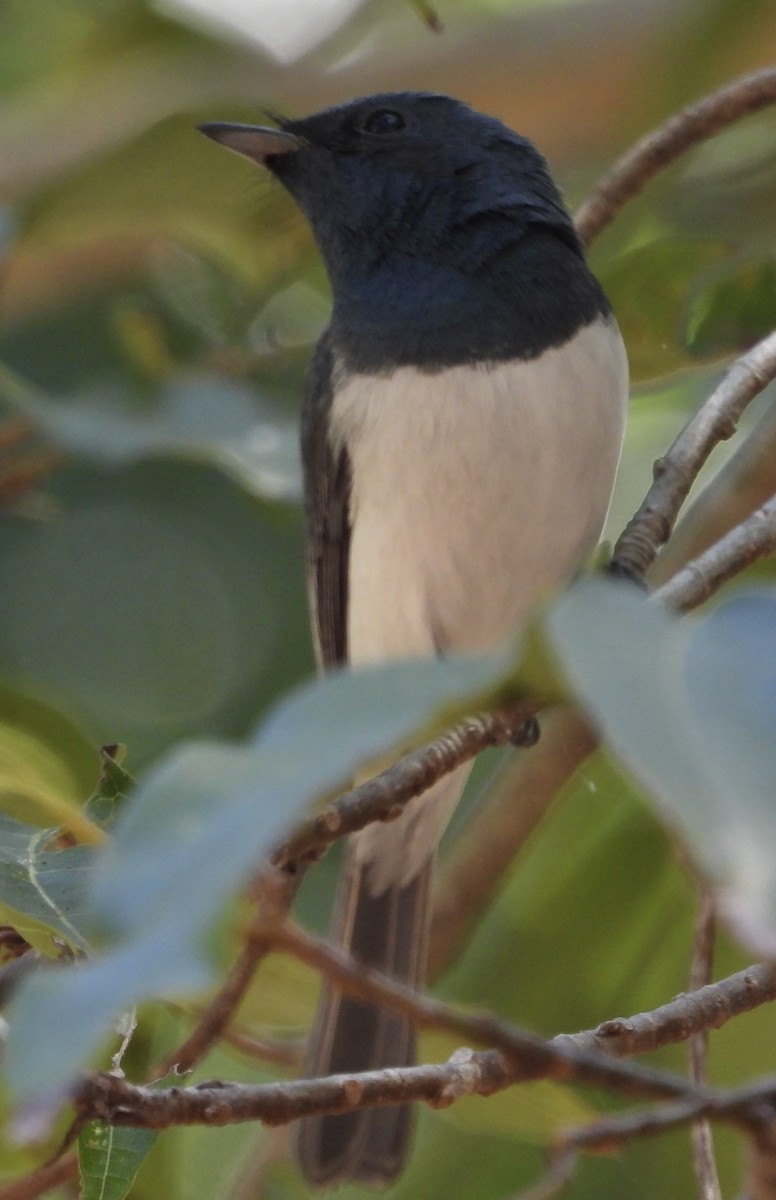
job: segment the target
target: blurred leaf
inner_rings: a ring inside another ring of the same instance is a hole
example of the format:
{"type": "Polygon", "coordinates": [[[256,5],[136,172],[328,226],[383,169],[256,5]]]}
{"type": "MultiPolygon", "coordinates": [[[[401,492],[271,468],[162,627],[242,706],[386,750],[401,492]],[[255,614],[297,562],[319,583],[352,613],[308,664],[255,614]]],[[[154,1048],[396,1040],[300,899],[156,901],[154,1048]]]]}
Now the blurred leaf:
{"type": "Polygon", "coordinates": [[[80,1200],[122,1200],[127,1195],[142,1164],[159,1134],[153,1130],[109,1125],[101,1121],[90,1121],[79,1136],[78,1150],[81,1185],[80,1200]]]}
{"type": "Polygon", "coordinates": [[[80,736],[73,726],[45,706],[9,689],[1,689],[0,694],[0,810],[20,819],[46,825],[58,825],[68,830],[77,840],[91,844],[99,842],[102,836],[98,828],[83,811],[71,762],[81,752],[80,736]],[[56,728],[56,739],[52,744],[46,736],[56,728]],[[62,743],[69,732],[73,742],[62,743]]]}
{"type": "MultiPolygon", "coordinates": [[[[303,576],[304,556],[298,514],[256,501],[217,471],[202,464],[161,460],[111,471],[77,463],[58,472],[49,492],[59,511],[46,522],[0,522],[0,556],[5,566],[0,576],[0,672],[7,678],[33,685],[88,718],[94,744],[124,742],[131,746],[135,768],[182,736],[242,736],[263,707],[310,668],[311,658],[303,576]]],[[[80,795],[93,789],[94,773],[80,795]]]]}
{"type": "Polygon", "coordinates": [[[0,390],[17,411],[40,426],[53,440],[71,451],[116,464],[172,452],[213,459],[249,490],[272,499],[297,499],[301,492],[296,422],[279,419],[266,404],[262,406],[253,387],[206,373],[181,375],[161,384],[155,394],[141,403],[129,396],[117,394],[115,388],[103,386],[84,396],[53,400],[26,386],[9,372],[0,368],[0,390]]]}
{"type": "Polygon", "coordinates": [[[101,840],[100,831],[73,800],[51,783],[51,778],[61,774],[61,764],[43,743],[33,735],[14,726],[0,724],[0,807],[8,813],[37,819],[41,824],[55,822],[65,828],[79,840],[88,844],[95,844],[101,840]]]}
{"type": "MultiPolygon", "coordinates": [[[[279,217],[290,212],[291,202],[279,186],[273,185],[253,167],[209,144],[196,130],[197,117],[191,113],[171,117],[101,157],[92,159],[66,178],[37,193],[34,204],[28,210],[16,251],[22,262],[43,252],[72,248],[119,236],[144,240],[165,237],[201,251],[228,265],[237,278],[256,284],[288,272],[289,267],[309,245],[309,235],[300,217],[280,225],[279,217]],[[260,200],[251,186],[260,178],[262,189],[260,200]]],[[[233,104],[228,113],[230,120],[255,120],[255,111],[233,104]]],[[[219,115],[211,109],[208,120],[219,115]]]]}
{"type": "Polygon", "coordinates": [[[101,855],[94,871],[91,896],[92,922],[112,935],[112,945],[94,961],[55,971],[40,970],[21,987],[13,1004],[7,1064],[8,1080],[19,1097],[41,1106],[44,1113],[56,1105],[64,1087],[97,1047],[119,1011],[142,999],[204,989],[212,979],[212,960],[206,941],[227,899],[255,869],[261,855],[302,806],[349,778],[356,768],[410,738],[414,732],[484,703],[498,691],[519,686],[512,648],[495,656],[405,663],[335,674],[304,687],[279,706],[246,747],[196,744],[177,750],[146,776],[121,814],[114,840],[101,855]]]}
{"type": "Polygon", "coordinates": [[[764,956],[776,954],[776,877],[770,849],[776,836],[772,781],[776,778],[776,594],[764,592],[726,602],[704,619],[673,618],[630,588],[599,580],[585,582],[559,601],[548,621],[550,638],[575,689],[600,725],[611,746],[649,789],[669,823],[678,828],[691,853],[719,889],[723,911],[734,924],[737,934],[764,956]]]}
{"type": "Polygon", "coordinates": [[[672,854],[656,818],[607,753],[600,750],[587,759],[564,788],[506,876],[494,902],[442,982],[442,995],[473,1006],[484,1003],[504,1016],[547,1034],[594,1026],[609,1013],[652,1008],[683,986],[690,935],[691,887],[672,854]]]}
{"type": "Polygon", "coordinates": [[[9,745],[24,745],[23,775],[31,785],[14,796],[13,790],[5,790],[0,808],[21,820],[43,825],[52,824],[59,819],[46,803],[39,804],[37,797],[42,792],[45,798],[55,793],[55,807],[65,803],[73,812],[93,785],[96,767],[95,747],[75,721],[30,692],[0,681],[0,762],[6,737],[9,745]]]}
{"type": "Polygon", "coordinates": [[[698,357],[690,351],[685,334],[687,297],[693,282],[729,254],[729,246],[718,240],[685,237],[655,239],[626,252],[609,265],[602,275],[602,282],[616,314],[627,346],[632,380],[637,383],[691,366],[697,366],[698,357]]]}
{"type": "Polygon", "coordinates": [[[742,352],[776,328],[776,260],[769,258],[762,261],[742,264],[719,280],[704,287],[693,299],[688,326],[688,344],[693,353],[704,358],[742,352]]]}
{"type": "Polygon", "coordinates": [[[61,849],[51,848],[56,830],[44,830],[21,824],[0,813],[0,910],[3,922],[11,925],[32,945],[48,956],[59,957],[60,953],[52,938],[52,933],[76,950],[85,950],[86,877],[93,860],[93,850],[84,846],[61,849]]]}

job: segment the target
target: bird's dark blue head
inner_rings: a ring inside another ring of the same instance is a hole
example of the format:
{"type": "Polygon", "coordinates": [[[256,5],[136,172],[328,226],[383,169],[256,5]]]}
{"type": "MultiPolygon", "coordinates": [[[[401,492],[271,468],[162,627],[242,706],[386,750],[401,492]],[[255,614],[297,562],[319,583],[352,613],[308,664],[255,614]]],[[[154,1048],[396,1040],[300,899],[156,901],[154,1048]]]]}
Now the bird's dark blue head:
{"type": "Polygon", "coordinates": [[[396,354],[420,365],[449,365],[450,361],[528,357],[564,339],[606,305],[593,281],[594,297],[586,296],[584,320],[579,320],[579,281],[591,281],[576,233],[542,156],[529,141],[457,100],[437,94],[409,92],[373,95],[299,120],[283,122],[277,131],[226,125],[205,126],[205,133],[266,166],[293,196],[306,215],[327,266],[334,295],[333,335],[362,368],[397,362],[396,354]],[[537,328],[537,308],[546,313],[543,328],[537,328]],[[557,292],[567,296],[565,314],[557,292]]]}

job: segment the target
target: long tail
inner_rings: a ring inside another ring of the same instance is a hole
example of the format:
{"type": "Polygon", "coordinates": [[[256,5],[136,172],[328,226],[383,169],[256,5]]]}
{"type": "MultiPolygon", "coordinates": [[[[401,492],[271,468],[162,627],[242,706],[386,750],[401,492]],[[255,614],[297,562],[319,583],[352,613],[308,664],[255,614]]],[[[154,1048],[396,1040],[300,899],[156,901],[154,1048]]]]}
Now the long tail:
{"type": "MultiPolygon", "coordinates": [[[[338,944],[359,961],[415,988],[423,985],[428,941],[432,857],[404,887],[391,886],[376,897],[370,890],[366,877],[368,867],[357,861],[352,845],[349,849],[338,901],[335,934],[338,944]]],[[[407,1156],[412,1129],[410,1106],[361,1109],[344,1115],[308,1118],[299,1123],[296,1138],[296,1154],[303,1173],[311,1184],[320,1186],[348,1179],[373,1186],[384,1186],[401,1172],[407,1156]]],[[[415,1031],[404,1018],[344,996],[326,985],[312,1036],[304,1074],[310,1077],[410,1065],[415,1062],[416,1040],[415,1031]]]]}

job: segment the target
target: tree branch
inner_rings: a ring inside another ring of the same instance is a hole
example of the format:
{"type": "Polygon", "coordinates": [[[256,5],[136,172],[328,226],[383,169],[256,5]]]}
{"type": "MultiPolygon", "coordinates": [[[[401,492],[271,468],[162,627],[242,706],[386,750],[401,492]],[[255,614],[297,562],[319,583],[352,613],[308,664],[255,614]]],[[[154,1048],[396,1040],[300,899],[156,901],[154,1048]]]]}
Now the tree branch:
{"type": "MultiPolygon", "coordinates": [[[[153,1070],[153,1077],[163,1077],[173,1071],[182,1074],[189,1072],[201,1061],[225,1032],[247,991],[260,964],[271,948],[271,944],[266,937],[249,936],[245,939],[239,954],[224,983],[201,1014],[193,1030],[182,1044],[166,1056],[153,1070]]],[[[286,918],[299,880],[270,866],[261,874],[253,889],[256,902],[255,928],[269,929],[286,918]]]]}
{"type": "MultiPolygon", "coordinates": [[[[699,906],[695,923],[689,983],[690,991],[696,991],[709,984],[712,976],[716,926],[716,908],[713,890],[703,883],[700,889],[699,906]]],[[[716,1165],[712,1132],[708,1117],[692,1123],[691,1131],[694,1167],[699,1187],[699,1200],[722,1200],[721,1190],[716,1165]]],[[[689,1076],[693,1083],[702,1088],[708,1084],[707,1064],[708,1056],[708,1028],[694,1032],[689,1039],[688,1046],[690,1071],[689,1076]]]]}
{"type": "Polygon", "coordinates": [[[766,504],[680,570],[675,575],[652,594],[654,598],[678,612],[686,612],[702,604],[724,584],[758,559],[776,552],[776,495],[766,504]]]}
{"type": "Polygon", "coordinates": [[[685,513],[669,541],[664,547],[650,572],[650,578],[654,586],[658,586],[673,577],[676,572],[745,520],[776,493],[776,403],[772,403],[754,428],[738,447],[685,513]]]}
{"type": "Polygon", "coordinates": [[[693,147],[710,138],[735,121],[752,114],[776,102],[776,68],[767,68],[743,77],[681,110],[656,129],[639,139],[612,167],[580,206],[575,215],[575,223],[584,242],[589,245],[613,219],[626,202],[642,190],[655,175],[693,147]]]}
{"type": "Polygon", "coordinates": [[[644,501],[616,543],[611,563],[623,573],[642,579],[653,562],[660,548],[669,538],[680,510],[701,468],[717,444],[733,435],[739,420],[748,405],[776,375],[776,333],[772,333],[735,362],[720,384],[676,439],[666,454],[655,465],[655,479],[644,501]]]}
{"type": "Polygon", "coordinates": [[[496,1048],[508,1062],[509,1084],[540,1078],[573,1080],[615,1090],[623,1094],[673,1096],[694,1092],[691,1085],[680,1077],[651,1069],[618,1063],[609,1055],[565,1037],[547,1040],[531,1032],[523,1030],[491,1014],[463,1012],[412,990],[349,958],[322,940],[313,938],[294,926],[288,925],[272,933],[275,949],[288,952],[321,972],[341,990],[355,997],[378,1004],[406,1017],[420,1028],[443,1029],[474,1042],[496,1048]]]}
{"type": "Polygon", "coordinates": [[[93,1074],[80,1085],[74,1101],[78,1110],[113,1124],[162,1129],[177,1125],[199,1125],[216,1126],[258,1120],[271,1127],[312,1115],[346,1113],[358,1108],[423,1101],[435,1107],[445,1107],[461,1096],[476,1094],[489,1095],[510,1083],[503,1056],[495,1052],[476,1053],[463,1050],[453,1055],[448,1063],[408,1068],[399,1068],[251,1086],[213,1081],[193,1087],[160,1090],[134,1085],[107,1073],[93,1074]]]}
{"type": "Polygon", "coordinates": [[[285,842],[272,855],[274,865],[289,868],[311,856],[317,857],[326,846],[376,821],[394,819],[411,800],[423,793],[438,780],[489,747],[502,746],[514,740],[522,726],[535,715],[536,705],[526,701],[505,712],[483,713],[468,719],[406,756],[374,778],[345,793],[320,813],[300,823],[285,842]]]}
{"type": "Polygon", "coordinates": [[[776,999],[776,964],[766,963],[754,965],[697,991],[683,994],[652,1011],[625,1018],[617,1018],[604,1021],[595,1029],[575,1034],[559,1035],[554,1041],[570,1041],[577,1046],[622,1057],[646,1053],[667,1045],[682,1042],[700,1030],[719,1028],[732,1018],[776,999]]]}
{"type": "Polygon", "coordinates": [[[33,1200],[56,1187],[76,1179],[78,1175],[78,1161],[73,1153],[42,1165],[23,1177],[0,1187],[0,1200],[33,1200]]]}

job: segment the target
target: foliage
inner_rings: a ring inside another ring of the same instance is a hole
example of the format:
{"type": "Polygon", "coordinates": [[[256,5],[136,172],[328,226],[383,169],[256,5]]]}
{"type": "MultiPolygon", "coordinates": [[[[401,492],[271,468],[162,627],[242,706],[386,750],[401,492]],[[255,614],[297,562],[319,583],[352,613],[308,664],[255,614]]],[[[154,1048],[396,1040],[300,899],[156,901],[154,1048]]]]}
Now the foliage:
{"type": "MultiPolygon", "coordinates": [[[[762,0],[718,0],[671,17],[613,5],[610,31],[592,21],[592,2],[367,4],[289,66],[231,33],[188,24],[177,9],[140,0],[9,0],[0,11],[0,249],[3,274],[0,347],[0,921],[55,964],[23,981],[13,1004],[1,1099],[0,1190],[47,1160],[61,1134],[63,1088],[81,1068],[107,1064],[125,1036],[127,1077],[143,1082],[186,1036],[244,942],[248,903],[237,895],[292,821],[347,780],[356,767],[417,741],[474,705],[516,695],[574,698],[602,728],[605,745],[579,767],[523,845],[471,936],[435,987],[450,1002],[487,1007],[548,1036],[661,1005],[686,986],[697,874],[717,888],[728,924],[717,943],[718,976],[773,948],[776,898],[770,861],[776,652],[772,563],[751,570],[761,588],[725,595],[700,616],[678,619],[612,580],[583,581],[539,616],[527,646],[487,660],[410,665],[314,683],[305,605],[295,415],[308,353],[327,316],[326,284],[304,227],[283,195],[194,133],[200,119],[251,119],[260,103],[298,113],[403,80],[460,94],[539,140],[574,200],[629,141],[675,108],[751,66],[773,32],[772,8],[762,0]],[[138,1003],[137,1029],[120,1021],[138,1003]]],[[[726,130],[652,184],[624,210],[592,253],[625,331],[636,382],[632,418],[607,534],[613,541],[647,489],[651,467],[730,360],[775,324],[773,113],[726,130]]],[[[460,1195],[496,1200],[535,1180],[551,1137],[621,1102],[545,1081],[423,1113],[412,1163],[392,1197],[460,1195]]],[[[89,1124],[80,1136],[81,1196],[204,1198],[258,1194],[291,1200],[306,1195],[274,1132],[247,1125],[152,1132],[89,1124]]],[[[685,1135],[635,1144],[618,1160],[593,1156],[578,1169],[568,1193],[576,1199],[690,1194],[691,1160],[685,1135]]],[[[313,1011],[316,977],[291,956],[270,955],[255,975],[236,1017],[237,1028],[289,1058],[313,1011]]],[[[756,1078],[768,1067],[774,1016],[764,1007],[713,1035],[710,1071],[720,1087],[756,1078]]],[[[288,1072],[221,1040],[185,1082],[216,1078],[264,1082],[288,1072]]],[[[332,854],[307,876],[294,911],[304,925],[323,931],[333,880],[332,854]]],[[[739,1144],[721,1138],[717,1152],[724,1189],[740,1187],[739,1144]]],[[[457,840],[495,769],[486,761],[448,838],[457,840]]],[[[424,1059],[442,1062],[455,1047],[446,1031],[424,1034],[424,1059]]],[[[18,941],[0,939],[0,979],[17,964],[18,941]]],[[[659,1051],[659,1065],[683,1069],[684,1047],[659,1051]]],[[[726,450],[700,476],[713,491],[726,450]]],[[[767,396],[743,425],[749,436],[767,396]]]]}

